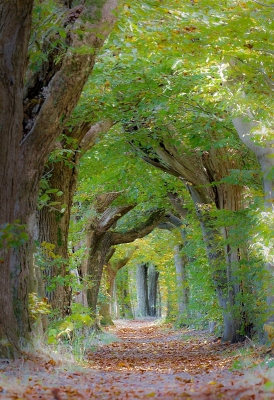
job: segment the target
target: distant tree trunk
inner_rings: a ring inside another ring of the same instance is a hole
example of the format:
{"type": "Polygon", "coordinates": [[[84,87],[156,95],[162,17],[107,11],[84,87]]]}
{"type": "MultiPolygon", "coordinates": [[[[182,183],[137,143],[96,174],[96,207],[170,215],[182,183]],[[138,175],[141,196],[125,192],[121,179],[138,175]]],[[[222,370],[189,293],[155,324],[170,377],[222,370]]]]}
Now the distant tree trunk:
{"type": "Polygon", "coordinates": [[[182,246],[177,245],[179,246],[175,246],[174,261],[176,270],[177,286],[178,294],[178,298],[179,314],[183,314],[187,311],[188,301],[187,276],[186,278],[186,256],[181,254],[182,246]]]}
{"type": "Polygon", "coordinates": [[[110,309],[109,302],[105,302],[99,305],[99,313],[101,318],[100,320],[100,324],[103,326],[109,326],[114,325],[110,311],[110,309]]]}
{"type": "Polygon", "coordinates": [[[117,290],[116,279],[115,279],[113,283],[113,290],[112,292],[113,294],[111,306],[111,315],[113,315],[113,318],[118,319],[116,318],[120,318],[120,312],[118,302],[117,290]]]}
{"type": "Polygon", "coordinates": [[[148,268],[147,264],[139,264],[138,266],[137,264],[136,275],[137,294],[138,308],[138,315],[142,317],[146,317],[149,315],[149,311],[148,290],[147,282],[148,276],[148,268]]]}
{"type": "Polygon", "coordinates": [[[156,312],[156,317],[162,317],[162,300],[160,286],[158,283],[157,288],[157,295],[156,312]]]}
{"type": "Polygon", "coordinates": [[[172,294],[170,287],[168,285],[167,292],[166,309],[166,313],[165,318],[168,322],[169,321],[174,319],[174,309],[173,302],[171,298],[171,294],[172,294]]]}
{"type": "Polygon", "coordinates": [[[94,237],[94,240],[92,244],[93,250],[89,257],[87,267],[87,276],[91,278],[91,282],[87,289],[87,298],[88,304],[93,314],[96,315],[97,303],[101,280],[104,265],[107,254],[110,249],[111,245],[111,233],[108,233],[103,236],[103,239],[94,237]]]}
{"type": "Polygon", "coordinates": [[[154,265],[149,265],[148,272],[148,299],[149,311],[148,315],[152,317],[156,317],[156,312],[158,288],[158,283],[159,273],[154,265]]]}
{"type": "MultiPolygon", "coordinates": [[[[112,313],[111,311],[114,300],[114,291],[115,279],[118,271],[122,269],[128,262],[132,256],[137,247],[136,246],[129,249],[124,257],[120,259],[116,260],[112,260],[112,258],[115,253],[115,247],[112,251],[108,256],[109,260],[106,264],[104,270],[105,280],[107,287],[108,298],[108,302],[106,302],[102,305],[100,305],[100,315],[103,317],[100,323],[105,325],[109,324],[113,324],[111,317],[112,313]]],[[[122,317],[128,316],[130,319],[133,316],[130,303],[126,313],[126,306],[123,313],[123,307],[122,309],[122,317]]],[[[126,281],[126,286],[123,298],[128,298],[129,295],[128,290],[128,275],[126,270],[125,274],[127,278],[126,281]]],[[[124,303],[122,301],[122,308],[124,303]]]]}

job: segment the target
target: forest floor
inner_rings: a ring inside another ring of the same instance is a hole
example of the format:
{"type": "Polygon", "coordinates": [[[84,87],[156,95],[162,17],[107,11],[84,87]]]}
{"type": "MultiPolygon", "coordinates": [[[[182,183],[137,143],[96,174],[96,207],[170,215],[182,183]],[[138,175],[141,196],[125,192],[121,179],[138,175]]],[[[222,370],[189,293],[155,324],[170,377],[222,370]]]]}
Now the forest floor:
{"type": "Polygon", "coordinates": [[[14,361],[0,360],[0,399],[40,399],[44,400],[91,399],[111,400],[150,399],[203,399],[257,400],[274,399],[274,362],[269,358],[269,366],[258,364],[263,359],[259,351],[242,344],[231,345],[220,341],[204,331],[184,330],[174,330],[166,325],[160,326],[157,320],[116,321],[115,326],[109,329],[110,334],[116,334],[116,340],[110,343],[97,345],[86,352],[87,357],[83,365],[79,365],[41,356],[41,355],[14,361]],[[247,368],[235,369],[245,363],[247,368]]]}

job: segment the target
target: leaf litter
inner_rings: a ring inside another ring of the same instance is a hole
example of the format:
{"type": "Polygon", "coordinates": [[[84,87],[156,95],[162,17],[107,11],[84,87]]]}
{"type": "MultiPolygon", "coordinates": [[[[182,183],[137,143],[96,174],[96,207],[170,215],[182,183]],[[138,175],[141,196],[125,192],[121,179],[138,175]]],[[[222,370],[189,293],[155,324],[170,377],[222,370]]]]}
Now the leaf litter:
{"type": "Polygon", "coordinates": [[[120,321],[107,330],[118,337],[118,341],[106,344],[97,345],[94,349],[86,352],[86,361],[83,367],[37,356],[14,361],[0,360],[0,399],[23,400],[21,399],[38,400],[100,399],[104,400],[159,399],[171,400],[176,399],[208,399],[261,400],[274,399],[274,370],[261,367],[237,370],[230,367],[238,363],[245,345],[224,343],[205,332],[190,330],[177,330],[158,325],[156,320],[120,321]]]}

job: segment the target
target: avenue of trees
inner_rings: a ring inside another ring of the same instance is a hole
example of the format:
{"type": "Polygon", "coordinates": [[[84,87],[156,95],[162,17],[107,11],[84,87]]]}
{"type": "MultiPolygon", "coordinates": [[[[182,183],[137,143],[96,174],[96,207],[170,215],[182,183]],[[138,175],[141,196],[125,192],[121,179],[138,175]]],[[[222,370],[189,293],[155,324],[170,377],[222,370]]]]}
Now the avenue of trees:
{"type": "Polygon", "coordinates": [[[74,318],[91,327],[111,323],[114,318],[150,317],[163,316],[178,324],[199,326],[215,322],[224,340],[234,342],[253,336],[262,337],[263,325],[274,321],[273,202],[274,198],[273,99],[274,77],[273,62],[273,4],[268,1],[230,1],[215,4],[207,0],[152,0],[127,2],[112,0],[14,0],[12,7],[6,2],[0,5],[1,35],[0,125],[1,129],[0,164],[1,189],[0,198],[0,355],[16,357],[33,337],[74,318]]]}

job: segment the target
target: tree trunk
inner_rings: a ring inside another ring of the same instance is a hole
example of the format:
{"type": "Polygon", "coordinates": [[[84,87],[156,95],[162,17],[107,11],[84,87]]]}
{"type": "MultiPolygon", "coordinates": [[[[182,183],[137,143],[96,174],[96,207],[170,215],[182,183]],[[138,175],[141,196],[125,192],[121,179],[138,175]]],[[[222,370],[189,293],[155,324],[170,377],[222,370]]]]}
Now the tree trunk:
{"type": "MultiPolygon", "coordinates": [[[[0,67],[1,72],[0,87],[0,129],[1,135],[0,158],[0,229],[4,228],[6,224],[13,224],[18,217],[16,206],[17,186],[21,171],[19,166],[20,152],[20,143],[23,132],[22,122],[23,118],[23,88],[27,59],[28,44],[31,26],[31,20],[33,0],[18,0],[13,2],[12,7],[7,1],[0,6],[0,24],[1,28],[0,45],[1,50],[0,67]]],[[[13,296],[12,277],[20,275],[21,271],[19,266],[13,263],[11,244],[8,239],[1,245],[9,250],[0,253],[1,263],[0,286],[0,337],[8,346],[0,346],[0,355],[9,356],[15,355],[19,349],[18,340],[19,336],[26,336],[29,329],[28,312],[21,313],[22,309],[13,296]]],[[[24,305],[27,311],[27,288],[24,292],[24,305]]],[[[25,277],[29,272],[22,270],[25,277]]]]}
{"type": "Polygon", "coordinates": [[[232,277],[236,279],[237,271],[234,266],[234,271],[232,274],[232,265],[227,254],[226,253],[226,259],[222,248],[220,249],[218,238],[220,232],[212,227],[211,217],[206,211],[197,206],[197,213],[203,234],[204,241],[210,266],[211,266],[214,285],[222,312],[224,325],[223,340],[233,342],[238,341],[243,339],[239,332],[239,327],[245,323],[243,316],[236,316],[235,309],[241,307],[237,302],[237,295],[239,286],[235,283],[235,285],[231,284],[232,277]]]}
{"type": "Polygon", "coordinates": [[[145,317],[149,316],[149,310],[148,289],[147,281],[148,277],[148,266],[145,264],[140,264],[137,266],[136,275],[137,294],[138,310],[138,315],[141,317],[145,317]]]}
{"type": "Polygon", "coordinates": [[[92,246],[93,250],[89,258],[87,266],[87,275],[91,280],[90,284],[87,289],[87,298],[88,304],[94,316],[96,316],[97,303],[100,286],[103,269],[108,251],[110,250],[111,244],[111,233],[106,233],[102,239],[97,240],[94,237],[94,242],[92,246]]]}
{"type": "Polygon", "coordinates": [[[148,272],[148,299],[149,311],[148,315],[152,317],[156,317],[157,296],[158,290],[157,292],[158,287],[158,283],[159,273],[154,265],[149,265],[148,272]]]}
{"type": "Polygon", "coordinates": [[[113,124],[111,120],[104,120],[94,124],[86,123],[82,123],[72,129],[71,132],[65,132],[67,136],[73,139],[79,144],[76,151],[73,144],[63,143],[59,143],[63,150],[68,150],[72,151],[73,156],[66,160],[53,163],[44,171],[44,175],[48,175],[48,187],[63,193],[61,195],[54,193],[49,194],[49,201],[56,203],[54,206],[44,206],[38,213],[38,229],[39,235],[38,239],[40,243],[45,242],[50,243],[55,245],[54,252],[61,260],[58,265],[50,266],[44,270],[46,281],[49,285],[57,278],[62,279],[63,283],[58,283],[58,279],[54,290],[47,291],[47,296],[52,307],[57,312],[55,314],[57,318],[61,318],[70,313],[71,294],[69,265],[68,250],[68,236],[71,211],[78,176],[80,159],[83,155],[88,150],[95,144],[95,140],[99,133],[104,133],[108,131],[113,124]]]}
{"type": "Polygon", "coordinates": [[[120,318],[120,312],[118,302],[117,289],[116,278],[113,283],[113,289],[112,293],[113,293],[112,297],[113,301],[111,305],[111,314],[115,319],[120,318]]]}
{"type": "Polygon", "coordinates": [[[244,144],[254,153],[261,167],[263,174],[263,185],[265,196],[265,205],[266,209],[273,211],[274,207],[273,201],[274,197],[274,181],[271,172],[274,166],[274,157],[273,159],[274,152],[273,145],[272,141],[267,140],[261,141],[256,141],[256,137],[268,136],[269,134],[266,127],[262,126],[257,122],[249,110],[247,114],[233,119],[233,124],[237,132],[239,137],[244,144]]]}
{"type": "Polygon", "coordinates": [[[115,279],[117,272],[111,266],[109,261],[105,266],[104,271],[104,279],[106,283],[107,289],[108,300],[106,301],[102,304],[100,304],[100,308],[99,313],[102,318],[101,320],[101,324],[104,325],[113,325],[112,316],[112,306],[114,299],[114,289],[115,279]]]}
{"type": "MultiPolygon", "coordinates": [[[[104,269],[105,281],[107,286],[108,302],[100,306],[100,314],[103,318],[100,322],[105,325],[112,324],[114,323],[111,319],[112,311],[112,306],[114,302],[114,293],[115,279],[118,271],[120,270],[128,263],[137,247],[133,247],[128,250],[126,254],[123,258],[113,261],[112,258],[115,253],[115,248],[111,248],[114,250],[109,254],[109,260],[106,264],[104,269]]],[[[132,313],[131,306],[124,309],[124,315],[122,310],[122,317],[126,315],[131,318],[133,314],[132,313]]],[[[128,295],[128,274],[127,276],[125,289],[124,290],[124,295],[126,299],[128,295]]],[[[118,315],[115,311],[114,316],[118,315]]]]}
{"type": "Polygon", "coordinates": [[[109,326],[114,325],[110,311],[110,307],[109,302],[104,302],[104,303],[99,305],[100,309],[99,310],[100,317],[101,315],[100,324],[103,326],[109,326]]]}
{"type": "Polygon", "coordinates": [[[33,0],[15,0],[12,7],[5,1],[0,7],[0,15],[1,33],[0,46],[3,50],[1,59],[0,114],[1,137],[0,164],[1,183],[0,200],[0,224],[11,223],[16,219],[27,226],[29,238],[18,250],[12,250],[4,255],[0,285],[1,288],[5,288],[5,293],[0,291],[1,310],[0,315],[1,326],[0,330],[1,338],[8,340],[11,349],[18,349],[18,335],[27,339],[30,328],[28,309],[28,297],[33,259],[33,236],[35,221],[36,200],[45,163],[61,130],[62,124],[69,116],[77,103],[83,88],[94,66],[96,53],[72,51],[85,45],[93,49],[99,49],[111,30],[116,18],[113,12],[116,7],[116,0],[107,0],[94,8],[78,6],[74,18],[66,18],[66,26],[71,25],[68,31],[69,49],[60,63],[51,63],[46,60],[40,70],[34,73],[27,83],[24,94],[23,89],[27,60],[28,42],[30,34],[33,0]],[[93,16],[92,22],[87,19],[80,21],[79,16],[84,13],[86,18],[90,11],[93,16]],[[80,41],[78,33],[74,31],[74,25],[78,27],[80,22],[83,35],[80,41]]]}
{"type": "Polygon", "coordinates": [[[157,317],[161,318],[162,316],[162,300],[160,286],[158,283],[157,288],[157,298],[158,300],[156,306],[156,317],[157,317]]]}
{"type": "Polygon", "coordinates": [[[188,300],[187,282],[186,271],[186,265],[187,261],[185,255],[181,255],[182,246],[175,246],[174,259],[175,266],[176,270],[177,286],[178,294],[178,298],[179,314],[181,315],[187,312],[188,300]]]}
{"type": "Polygon", "coordinates": [[[38,213],[38,221],[39,243],[47,242],[55,245],[53,251],[57,258],[53,260],[53,265],[46,267],[43,272],[46,280],[46,295],[51,305],[58,313],[58,317],[62,318],[66,315],[70,313],[71,291],[68,269],[69,265],[68,254],[68,233],[70,217],[70,213],[76,182],[77,174],[74,168],[70,168],[63,162],[59,162],[53,166],[49,183],[49,187],[53,189],[58,189],[64,193],[60,196],[53,194],[50,197],[52,202],[61,202],[61,204],[57,204],[53,206],[44,206],[38,213]],[[48,286],[52,284],[57,277],[65,280],[60,283],[56,279],[56,287],[52,290],[47,290],[48,286]],[[63,212],[61,209],[65,203],[67,209],[63,212]]]}

